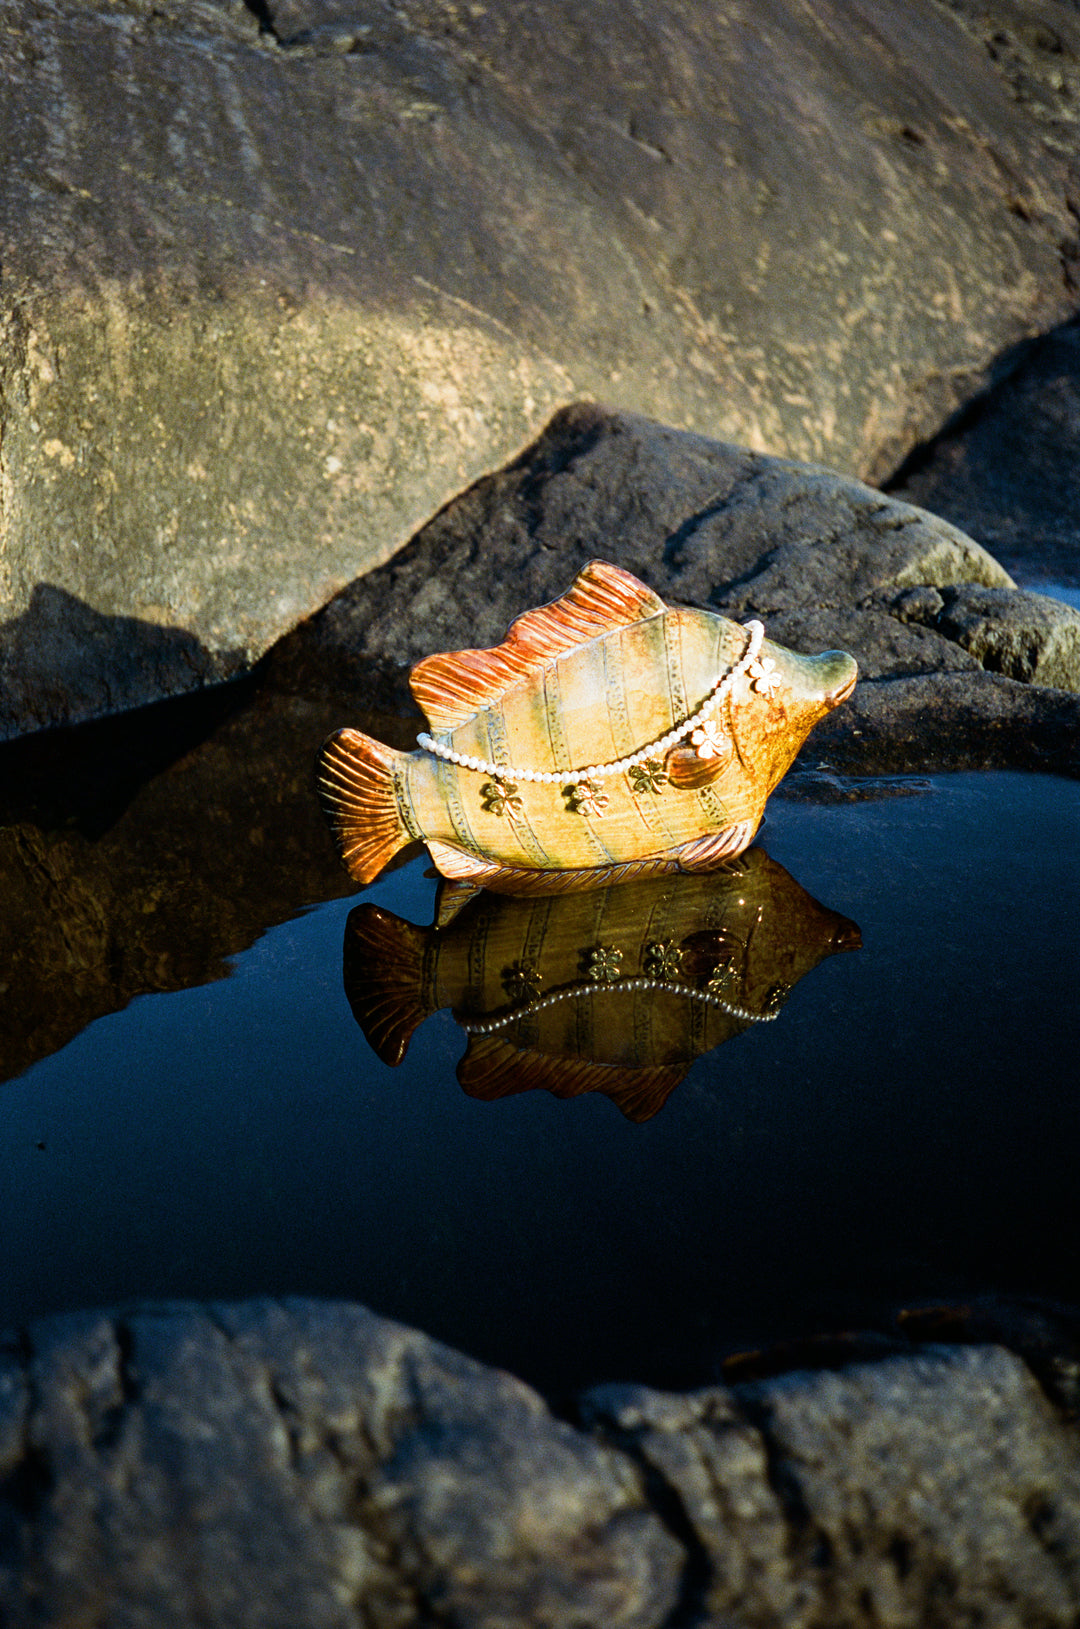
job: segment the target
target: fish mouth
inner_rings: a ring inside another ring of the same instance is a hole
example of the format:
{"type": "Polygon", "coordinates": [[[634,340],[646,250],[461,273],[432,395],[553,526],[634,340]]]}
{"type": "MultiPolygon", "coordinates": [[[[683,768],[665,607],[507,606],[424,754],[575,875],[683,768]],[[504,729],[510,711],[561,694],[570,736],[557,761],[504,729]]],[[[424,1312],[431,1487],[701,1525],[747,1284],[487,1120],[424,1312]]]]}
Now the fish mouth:
{"type": "Polygon", "coordinates": [[[840,705],[851,696],[858,678],[858,670],[854,659],[845,653],[839,652],[826,653],[830,660],[830,664],[840,669],[834,682],[826,690],[824,700],[827,709],[831,710],[840,705]]]}
{"type": "Polygon", "coordinates": [[[829,695],[828,700],[830,708],[838,706],[850,697],[854,690],[857,680],[857,672],[853,674],[836,690],[829,695]]]}

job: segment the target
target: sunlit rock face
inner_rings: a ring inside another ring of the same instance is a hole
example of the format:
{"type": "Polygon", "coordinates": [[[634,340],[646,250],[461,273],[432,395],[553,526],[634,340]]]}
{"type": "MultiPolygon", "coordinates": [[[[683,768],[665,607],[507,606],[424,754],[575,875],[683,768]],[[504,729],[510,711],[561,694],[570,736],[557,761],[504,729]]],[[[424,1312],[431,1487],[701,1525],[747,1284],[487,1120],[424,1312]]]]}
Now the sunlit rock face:
{"type": "MultiPolygon", "coordinates": [[[[343,584],[388,557],[450,497],[515,454],[561,405],[587,396],[733,441],[876,478],[937,427],[1008,347],[1073,310],[1067,271],[1074,234],[1055,110],[1016,89],[971,22],[928,0],[874,5],[870,24],[848,7],[776,7],[767,30],[751,4],[707,8],[671,0],[638,14],[592,7],[586,29],[570,4],[460,8],[415,0],[389,13],[330,0],[255,5],[117,0],[33,9],[5,0],[4,196],[0,203],[3,540],[0,544],[0,666],[4,735],[107,713],[238,672],[343,584]]],[[[1072,25],[1061,19],[1055,55],[1068,66],[1072,25]]]]}

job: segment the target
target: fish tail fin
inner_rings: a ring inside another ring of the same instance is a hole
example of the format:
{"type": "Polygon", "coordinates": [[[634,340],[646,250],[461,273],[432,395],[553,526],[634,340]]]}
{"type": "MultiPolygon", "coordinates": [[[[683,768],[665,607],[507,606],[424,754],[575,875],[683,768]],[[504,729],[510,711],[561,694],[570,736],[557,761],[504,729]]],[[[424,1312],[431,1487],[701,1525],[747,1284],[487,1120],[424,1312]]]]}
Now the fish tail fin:
{"type": "Polygon", "coordinates": [[[393,771],[403,755],[355,729],[343,728],[331,735],[321,749],[317,764],[317,790],[340,856],[351,877],[363,884],[372,882],[397,851],[411,840],[401,815],[393,771]]]}
{"type": "Polygon", "coordinates": [[[367,902],[355,908],[348,917],[345,936],[343,982],[349,1005],[369,1044],[383,1063],[394,1068],[403,1061],[414,1031],[435,1009],[423,976],[424,958],[428,932],[367,902]]]}

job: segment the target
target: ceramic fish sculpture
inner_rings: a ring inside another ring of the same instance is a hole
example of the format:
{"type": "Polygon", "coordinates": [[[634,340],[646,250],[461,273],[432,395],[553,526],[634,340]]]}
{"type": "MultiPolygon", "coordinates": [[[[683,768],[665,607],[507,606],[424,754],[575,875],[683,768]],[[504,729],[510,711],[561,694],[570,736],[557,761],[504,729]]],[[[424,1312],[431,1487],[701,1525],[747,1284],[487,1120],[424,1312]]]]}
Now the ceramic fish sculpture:
{"type": "Polygon", "coordinates": [[[393,1067],[402,1062],[415,1029],[432,1013],[448,1007],[469,1041],[456,1073],[465,1093],[486,1101],[537,1088],[564,1099],[601,1091],[632,1121],[651,1119],[697,1058],[749,1028],[776,1020],[792,988],[826,956],[860,947],[860,932],[852,921],[822,906],[758,846],[721,871],[699,876],[668,876],[564,895],[514,899],[478,892],[447,925],[421,928],[369,902],[350,912],[344,938],[343,983],[355,1017],[380,1060],[393,1067]]]}
{"type": "Polygon", "coordinates": [[[518,617],[500,646],[429,656],[413,668],[409,684],[430,725],[413,754],[400,753],[349,727],[332,734],[320,753],[317,787],[342,859],[356,881],[370,883],[400,848],[420,838],[443,876],[508,894],[567,891],[640,876],[709,870],[748,847],[768,799],[812,727],[852,692],[857,664],[842,651],[803,657],[765,639],[761,623],[740,624],[702,609],[668,607],[648,586],[614,565],[595,560],[582,570],[564,597],[518,617]]]}

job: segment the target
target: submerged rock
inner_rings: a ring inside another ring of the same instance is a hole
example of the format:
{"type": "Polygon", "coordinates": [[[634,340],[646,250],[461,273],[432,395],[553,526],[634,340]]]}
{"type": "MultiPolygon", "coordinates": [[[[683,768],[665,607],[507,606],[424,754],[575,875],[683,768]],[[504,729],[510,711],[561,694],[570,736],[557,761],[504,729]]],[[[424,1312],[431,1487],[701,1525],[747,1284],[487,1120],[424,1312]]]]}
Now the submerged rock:
{"type": "Polygon", "coordinates": [[[604,1387],[581,1400],[582,1430],[556,1419],[527,1386],[354,1305],[289,1301],[220,1306],[164,1305],[41,1321],[0,1351],[0,1613],[9,1629],[83,1624],[226,1625],[266,1629],[446,1621],[479,1626],[612,1624],[620,1629],[651,1629],[673,1621],[826,1626],[1008,1622],[1071,1626],[1080,1607],[1080,1439],[1019,1358],[998,1347],[936,1348],[675,1396],[633,1387],[604,1387]]]}
{"type": "MultiPolygon", "coordinates": [[[[6,165],[0,212],[4,531],[0,599],[0,732],[7,735],[87,718],[238,673],[344,583],[390,556],[445,500],[516,453],[560,405],[588,396],[704,432],[874,478],[890,470],[982,382],[1000,353],[1076,310],[1070,152],[1057,138],[1066,98],[1023,97],[973,20],[931,0],[883,0],[870,27],[848,6],[752,8],[663,0],[640,12],[592,6],[586,29],[570,0],[507,9],[412,0],[392,8],[343,0],[109,0],[36,6],[1,0],[6,92],[0,122],[6,165]]],[[[1073,62],[1077,25],[1055,20],[1059,60],[1073,62]]]]}

